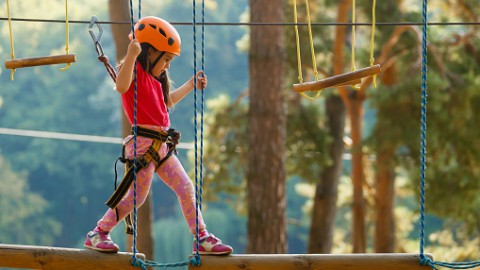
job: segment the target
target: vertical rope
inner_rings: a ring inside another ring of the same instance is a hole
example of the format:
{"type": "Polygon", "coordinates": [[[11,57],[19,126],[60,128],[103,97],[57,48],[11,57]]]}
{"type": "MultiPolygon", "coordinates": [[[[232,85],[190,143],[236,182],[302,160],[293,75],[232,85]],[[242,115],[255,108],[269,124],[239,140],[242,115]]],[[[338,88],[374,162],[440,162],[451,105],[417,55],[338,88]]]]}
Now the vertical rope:
{"type": "Polygon", "coordinates": [[[194,134],[195,168],[195,196],[196,200],[195,205],[196,220],[195,239],[196,239],[195,243],[196,247],[195,258],[198,263],[200,261],[199,250],[199,217],[199,185],[198,181],[199,177],[198,152],[198,132],[197,105],[197,79],[196,75],[197,71],[197,53],[196,38],[197,40],[196,31],[196,0],[192,0],[192,6],[193,34],[193,66],[194,88],[194,134]]]}
{"type": "MultiPolygon", "coordinates": [[[[134,110],[133,115],[134,121],[134,130],[133,134],[134,138],[133,142],[134,142],[134,159],[133,163],[134,169],[133,184],[134,196],[133,201],[134,205],[133,214],[134,212],[133,223],[133,240],[132,253],[133,251],[132,260],[134,262],[138,259],[136,258],[137,248],[137,221],[138,217],[137,204],[137,129],[137,108],[138,104],[137,95],[137,75],[136,62],[135,60],[134,69],[134,110]]],[[[130,7],[130,19],[131,25],[132,39],[135,39],[134,24],[134,17],[133,4],[132,0],[129,1],[130,7]]],[[[140,11],[141,13],[141,0],[139,0],[138,9],[138,14],[139,20],[141,16],[140,11]]]]}
{"type": "MultiPolygon", "coordinates": [[[[145,270],[149,267],[161,267],[165,268],[170,267],[174,267],[187,266],[188,264],[200,266],[199,245],[198,205],[197,190],[197,184],[196,187],[196,239],[197,244],[195,257],[185,261],[170,263],[159,263],[154,261],[146,260],[145,262],[140,259],[136,258],[137,248],[136,250],[137,240],[137,181],[137,123],[137,73],[136,64],[134,67],[134,163],[134,198],[133,239],[133,255],[131,259],[132,265],[140,267],[145,270]]],[[[197,117],[196,98],[197,100],[196,87],[197,82],[196,75],[196,33],[195,0],[193,0],[193,7],[194,47],[194,90],[195,102],[194,106],[195,126],[195,132],[197,131],[197,117]]],[[[135,39],[134,26],[134,18],[132,0],[130,0],[130,12],[131,24],[132,38],[135,39]]],[[[141,19],[141,0],[139,0],[138,13],[138,18],[141,19]]],[[[195,169],[196,181],[197,179],[197,149],[195,149],[196,160],[195,169]]],[[[197,134],[195,133],[195,148],[197,148],[197,134]]],[[[204,52],[202,50],[202,66],[204,66],[203,57],[204,52]]],[[[202,34],[202,46],[204,46],[203,36],[202,34]]],[[[204,10],[204,5],[201,6],[204,10]]]]}
{"type": "Polygon", "coordinates": [[[294,21],[295,23],[294,30],[295,28],[296,45],[297,60],[298,68],[298,79],[299,83],[303,83],[302,65],[301,62],[301,53],[300,42],[298,26],[298,19],[297,4],[296,0],[293,0],[294,12],[294,21]]]}
{"type": "MultiPolygon", "coordinates": [[[[309,36],[309,40],[312,62],[312,67],[315,81],[318,81],[318,72],[316,64],[315,50],[314,49],[313,34],[311,26],[311,20],[309,4],[309,0],[305,0],[307,19],[308,30],[309,36]]],[[[294,16],[296,24],[295,25],[296,36],[297,48],[297,54],[299,74],[299,80],[301,84],[303,80],[301,68],[301,58],[299,38],[298,31],[297,12],[296,1],[294,0],[294,16]]],[[[304,97],[310,100],[315,100],[303,92],[299,93],[304,97]]],[[[319,97],[321,93],[321,90],[318,90],[315,98],[319,97]]]]}
{"type": "Polygon", "coordinates": [[[428,28],[427,19],[427,8],[428,0],[423,0],[422,7],[422,20],[423,24],[422,31],[422,56],[421,79],[421,128],[420,157],[420,230],[420,258],[425,258],[424,254],[425,234],[425,190],[426,158],[427,114],[427,51],[427,32],[428,28]]]}
{"type": "Polygon", "coordinates": [[[354,0],[352,0],[352,23],[351,44],[351,70],[354,71],[356,70],[355,59],[355,55],[356,37],[356,28],[355,24],[356,20],[356,1],[354,0]]]}
{"type": "Polygon", "coordinates": [[[434,261],[424,255],[425,238],[425,210],[426,194],[425,190],[426,180],[426,167],[427,159],[426,161],[427,135],[427,105],[428,89],[427,80],[428,76],[427,69],[427,56],[428,25],[428,0],[423,0],[422,5],[422,56],[421,79],[421,112],[420,165],[420,215],[419,220],[420,226],[419,230],[420,246],[420,257],[419,261],[421,265],[427,265],[434,269],[438,269],[437,266],[439,266],[454,269],[468,269],[478,267],[480,266],[480,260],[463,262],[446,262],[434,261]]]}
{"type": "MultiPolygon", "coordinates": [[[[375,62],[374,54],[375,46],[375,40],[376,20],[376,0],[373,0],[372,5],[372,27],[370,43],[370,66],[373,66],[375,62]]],[[[373,84],[376,89],[377,86],[376,81],[377,75],[376,73],[374,76],[373,74],[373,84]]]]}
{"type": "MultiPolygon", "coordinates": [[[[355,61],[356,57],[355,51],[356,43],[356,24],[355,26],[356,20],[356,0],[352,0],[352,24],[351,43],[351,71],[355,71],[356,69],[356,65],[355,61]]],[[[359,85],[353,85],[352,88],[357,90],[361,89],[359,85]]]]}
{"type": "MultiPolygon", "coordinates": [[[[201,112],[200,135],[200,169],[199,202],[199,211],[202,212],[203,189],[203,162],[204,154],[203,150],[204,146],[203,144],[204,140],[204,119],[205,89],[202,89],[201,94],[201,112]]],[[[202,23],[201,30],[202,34],[201,41],[201,66],[205,76],[205,69],[205,0],[202,0],[202,23]]]]}
{"type": "MultiPolygon", "coordinates": [[[[65,20],[66,28],[65,32],[66,36],[65,47],[66,54],[69,54],[69,26],[68,7],[68,0],[65,0],[65,20]]],[[[71,63],[67,63],[65,67],[61,68],[59,69],[63,71],[70,69],[71,63]]]]}
{"type": "Polygon", "coordinates": [[[313,36],[311,26],[311,21],[310,10],[308,0],[305,0],[306,5],[306,9],[308,25],[308,29],[310,45],[312,61],[313,70],[314,74],[315,81],[318,81],[318,72],[316,64],[315,52],[314,49],[313,36]]]}
{"type": "MultiPolygon", "coordinates": [[[[13,35],[10,10],[9,0],[6,0],[7,13],[8,19],[9,33],[10,43],[11,55],[11,59],[14,60],[15,58],[14,42],[13,35]]],[[[10,80],[14,81],[14,74],[16,70],[17,69],[12,69],[10,75],[10,80]]]]}

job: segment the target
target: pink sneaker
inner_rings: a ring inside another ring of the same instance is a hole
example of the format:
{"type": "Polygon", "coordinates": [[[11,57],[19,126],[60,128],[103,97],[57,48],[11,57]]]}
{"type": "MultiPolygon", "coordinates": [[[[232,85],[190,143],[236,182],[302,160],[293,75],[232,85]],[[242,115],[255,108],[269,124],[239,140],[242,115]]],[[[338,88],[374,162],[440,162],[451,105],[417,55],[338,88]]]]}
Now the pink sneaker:
{"type": "Polygon", "coordinates": [[[109,233],[110,232],[104,232],[97,229],[93,230],[95,231],[90,231],[87,235],[86,239],[84,243],[84,247],[94,250],[107,253],[114,253],[118,252],[119,248],[111,239],[109,233]]]}
{"type": "MultiPolygon", "coordinates": [[[[209,233],[201,238],[200,237],[199,254],[204,255],[226,255],[230,254],[233,250],[234,249],[230,246],[225,244],[224,245],[220,239],[209,233]]],[[[193,245],[193,253],[196,253],[196,240],[195,238],[193,245]]]]}

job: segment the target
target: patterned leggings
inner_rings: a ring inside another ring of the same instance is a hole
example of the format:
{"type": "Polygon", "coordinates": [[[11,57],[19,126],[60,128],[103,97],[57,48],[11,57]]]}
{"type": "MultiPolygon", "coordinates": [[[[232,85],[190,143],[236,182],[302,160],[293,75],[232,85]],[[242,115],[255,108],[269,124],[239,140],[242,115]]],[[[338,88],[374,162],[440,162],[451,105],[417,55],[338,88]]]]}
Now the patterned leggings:
{"type": "MultiPolygon", "coordinates": [[[[195,234],[196,227],[195,210],[195,192],[194,187],[189,177],[181,164],[175,155],[172,155],[160,166],[156,172],[163,182],[169,186],[174,191],[178,198],[183,215],[192,234],[195,234]]],[[[119,203],[117,207],[118,211],[118,219],[115,211],[109,208],[103,217],[99,220],[97,224],[100,229],[104,231],[110,231],[125,217],[132,212],[134,207],[133,202],[133,183],[128,191],[119,203]]],[[[144,202],[149,192],[155,170],[155,165],[152,161],[149,166],[137,173],[137,207],[141,206],[144,202]]],[[[152,143],[151,139],[143,137],[137,137],[137,156],[144,154],[148,149],[152,143]]],[[[125,150],[125,154],[127,158],[132,159],[134,154],[132,134],[124,140],[125,150]]],[[[158,152],[162,158],[167,154],[168,148],[164,142],[158,152]]],[[[202,215],[199,211],[199,230],[203,232],[206,228],[202,215]]],[[[150,125],[148,128],[153,129],[150,125]]],[[[154,129],[158,130],[158,127],[154,129]]]]}

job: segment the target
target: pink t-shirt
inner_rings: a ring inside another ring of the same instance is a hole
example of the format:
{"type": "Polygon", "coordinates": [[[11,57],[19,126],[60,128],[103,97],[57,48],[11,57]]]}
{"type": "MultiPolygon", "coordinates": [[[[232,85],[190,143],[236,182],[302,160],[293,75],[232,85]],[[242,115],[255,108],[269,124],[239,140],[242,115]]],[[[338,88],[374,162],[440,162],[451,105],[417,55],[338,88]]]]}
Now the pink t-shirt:
{"type": "MultiPolygon", "coordinates": [[[[143,69],[141,65],[137,61],[136,65],[137,75],[137,125],[151,125],[165,127],[170,127],[170,122],[169,116],[164,99],[161,83],[150,74],[143,69]]],[[[134,80],[128,90],[128,91],[122,94],[122,101],[124,110],[131,125],[133,125],[134,119],[133,115],[134,107],[134,80]]]]}

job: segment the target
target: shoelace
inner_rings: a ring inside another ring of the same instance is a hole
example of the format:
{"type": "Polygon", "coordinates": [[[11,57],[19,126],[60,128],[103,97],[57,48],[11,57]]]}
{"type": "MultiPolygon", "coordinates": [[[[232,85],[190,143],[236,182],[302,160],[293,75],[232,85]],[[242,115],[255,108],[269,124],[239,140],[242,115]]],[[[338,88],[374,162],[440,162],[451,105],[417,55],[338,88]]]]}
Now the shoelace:
{"type": "Polygon", "coordinates": [[[212,234],[211,234],[207,237],[206,241],[209,242],[211,242],[212,244],[216,244],[221,241],[212,234]]]}
{"type": "Polygon", "coordinates": [[[112,242],[112,241],[108,232],[100,232],[102,231],[98,232],[101,240],[105,242],[105,241],[112,242]]]}

